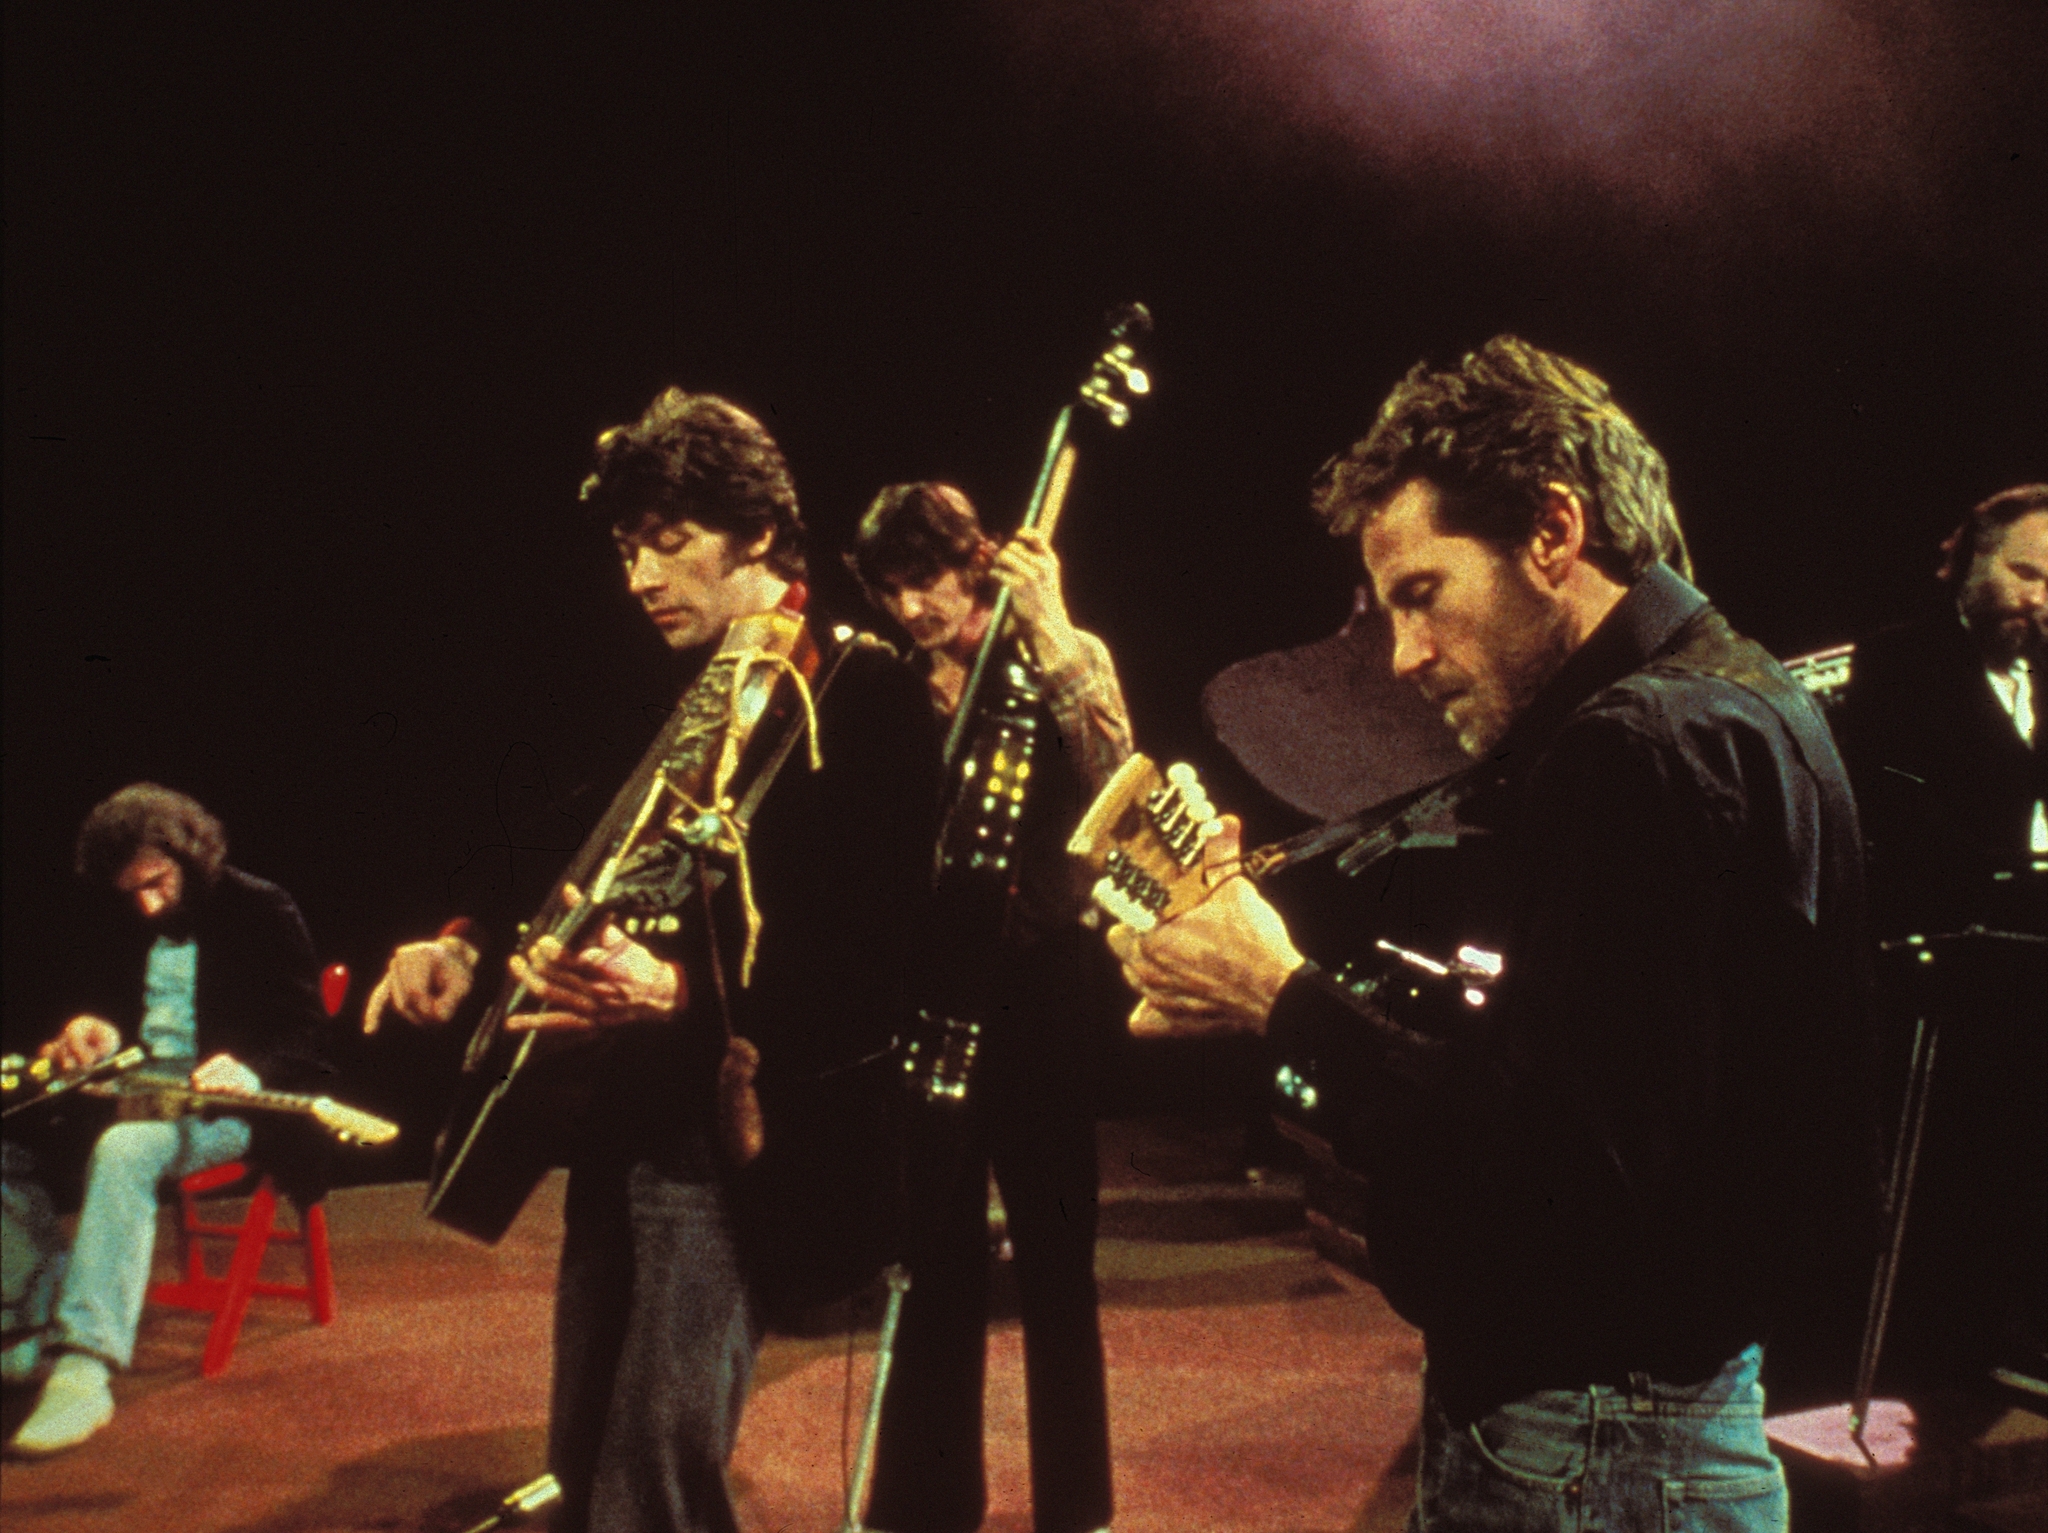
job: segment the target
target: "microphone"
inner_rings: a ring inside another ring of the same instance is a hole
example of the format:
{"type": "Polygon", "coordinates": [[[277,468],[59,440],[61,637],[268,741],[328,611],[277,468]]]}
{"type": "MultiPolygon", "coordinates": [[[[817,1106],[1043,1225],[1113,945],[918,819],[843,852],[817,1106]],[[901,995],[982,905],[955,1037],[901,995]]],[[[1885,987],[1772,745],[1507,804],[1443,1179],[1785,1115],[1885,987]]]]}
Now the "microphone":
{"type": "Polygon", "coordinates": [[[553,1473],[546,1473],[510,1492],[492,1514],[466,1531],[466,1533],[494,1533],[498,1529],[527,1518],[558,1503],[562,1498],[562,1489],[553,1473]]]}

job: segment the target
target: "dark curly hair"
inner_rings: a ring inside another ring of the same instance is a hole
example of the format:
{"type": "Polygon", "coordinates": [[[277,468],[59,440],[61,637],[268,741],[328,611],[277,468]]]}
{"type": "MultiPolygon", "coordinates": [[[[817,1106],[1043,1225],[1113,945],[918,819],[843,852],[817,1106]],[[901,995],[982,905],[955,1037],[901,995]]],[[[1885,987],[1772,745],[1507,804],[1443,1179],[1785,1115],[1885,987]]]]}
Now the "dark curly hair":
{"type": "Polygon", "coordinates": [[[171,856],[206,889],[217,881],[227,853],[226,834],[221,822],[191,797],[146,781],[125,787],[94,807],[80,826],[73,865],[78,878],[97,885],[109,885],[143,847],[153,847],[171,856]]]}
{"type": "Polygon", "coordinates": [[[1445,532],[1480,538],[1505,549],[1523,545],[1533,536],[1548,485],[1562,485],[1576,493],[1587,511],[1586,558],[1610,577],[1628,585],[1660,559],[1690,578],[1691,563],[1670,497],[1668,469],[1662,457],[1615,402],[1606,383],[1580,365],[1507,334],[1494,338],[1449,369],[1418,363],[1386,399],[1366,436],[1324,466],[1313,488],[1312,506],[1333,536],[1352,536],[1410,480],[1424,479],[1441,495],[1439,518],[1445,532]]]}
{"type": "Polygon", "coordinates": [[[957,487],[936,481],[891,485],[878,492],[861,519],[845,562],[873,601],[903,587],[925,587],[949,570],[978,570],[977,597],[992,596],[997,582],[986,572],[993,546],[983,530],[970,499],[957,487]]]}
{"type": "Polygon", "coordinates": [[[774,534],[766,559],[770,569],[787,580],[804,577],[803,527],[791,474],[779,448],[757,418],[721,397],[670,388],[656,398],[637,422],[605,429],[596,440],[593,470],[581,486],[580,499],[590,513],[608,527],[631,534],[652,520],[668,525],[687,519],[731,535],[736,546],[749,546],[764,533],[774,534]]]}
{"type": "Polygon", "coordinates": [[[2026,484],[2004,490],[1976,505],[1940,546],[1943,559],[1936,576],[1953,589],[1960,589],[1978,558],[2001,544],[2006,529],[2026,514],[2048,510],[2048,484],[2026,484]]]}

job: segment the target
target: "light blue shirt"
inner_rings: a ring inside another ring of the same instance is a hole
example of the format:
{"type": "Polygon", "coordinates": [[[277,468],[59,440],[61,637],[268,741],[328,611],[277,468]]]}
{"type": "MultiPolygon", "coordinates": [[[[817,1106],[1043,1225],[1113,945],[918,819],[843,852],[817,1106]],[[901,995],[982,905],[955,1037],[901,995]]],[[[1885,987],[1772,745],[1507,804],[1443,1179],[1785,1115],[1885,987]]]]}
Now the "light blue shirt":
{"type": "Polygon", "coordinates": [[[196,990],[197,945],[193,939],[178,942],[159,936],[149,950],[145,972],[143,1020],[140,1029],[140,1039],[154,1059],[195,1059],[197,1054],[195,994],[196,990]]]}

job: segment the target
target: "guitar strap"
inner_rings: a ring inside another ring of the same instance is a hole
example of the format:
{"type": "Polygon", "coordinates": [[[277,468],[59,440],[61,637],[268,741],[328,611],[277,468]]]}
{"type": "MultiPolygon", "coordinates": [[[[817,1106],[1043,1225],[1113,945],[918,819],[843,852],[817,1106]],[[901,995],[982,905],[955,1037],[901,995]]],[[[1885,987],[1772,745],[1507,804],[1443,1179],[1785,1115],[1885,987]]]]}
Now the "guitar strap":
{"type": "MultiPolygon", "coordinates": [[[[809,687],[809,708],[794,708],[783,730],[746,792],[729,816],[742,857],[752,819],[791,753],[807,732],[811,734],[815,751],[816,712],[849,653],[861,645],[888,647],[869,634],[857,632],[840,641],[809,687]]],[[[709,879],[700,879],[710,956],[708,965],[726,1037],[734,1036],[720,944],[715,930],[709,879]]],[[[742,986],[748,981],[743,973],[742,986]]]]}
{"type": "MultiPolygon", "coordinates": [[[[744,1167],[757,1159],[765,1145],[765,1121],[754,1082],[761,1061],[757,1046],[735,1033],[711,879],[700,876],[697,886],[702,902],[709,976],[727,1046],[718,1077],[718,1128],[724,1149],[733,1166],[744,1167]]],[[[759,919],[746,886],[746,840],[753,816],[802,735],[810,733],[814,771],[820,763],[816,738],[817,710],[846,656],[861,642],[879,643],[863,633],[842,640],[805,696],[804,673],[793,670],[790,679],[799,695],[782,732],[739,804],[729,813],[749,930],[741,982],[747,982],[759,919]]]]}
{"type": "MultiPolygon", "coordinates": [[[[748,791],[732,814],[743,840],[754,815],[783,764],[802,735],[806,720],[800,714],[793,717],[748,791]]],[[[889,648],[883,641],[870,634],[856,631],[840,641],[811,688],[813,711],[821,704],[830,685],[848,654],[858,646],[889,648]]]]}

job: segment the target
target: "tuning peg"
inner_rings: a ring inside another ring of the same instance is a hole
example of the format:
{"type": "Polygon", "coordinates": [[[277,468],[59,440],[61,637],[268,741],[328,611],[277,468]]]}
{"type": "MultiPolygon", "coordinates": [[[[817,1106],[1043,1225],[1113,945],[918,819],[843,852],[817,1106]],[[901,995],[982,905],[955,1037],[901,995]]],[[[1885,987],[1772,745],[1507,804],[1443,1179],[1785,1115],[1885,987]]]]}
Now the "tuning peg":
{"type": "Polygon", "coordinates": [[[1141,302],[1131,302],[1119,306],[1107,316],[1108,330],[1120,342],[1129,336],[1141,336],[1151,333],[1153,326],[1152,317],[1146,305],[1141,302]]]}
{"type": "Polygon", "coordinates": [[[1128,422],[1131,413],[1128,405],[1115,393],[1115,380],[1104,377],[1100,368],[1089,377],[1081,390],[1081,398],[1103,415],[1112,427],[1120,428],[1128,422]]]}
{"type": "Polygon", "coordinates": [[[1141,366],[1136,365],[1135,353],[1129,345],[1119,344],[1110,350],[1104,359],[1120,376],[1127,391],[1134,395],[1148,395],[1151,386],[1149,375],[1141,366]]]}

